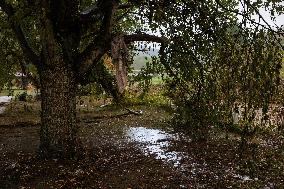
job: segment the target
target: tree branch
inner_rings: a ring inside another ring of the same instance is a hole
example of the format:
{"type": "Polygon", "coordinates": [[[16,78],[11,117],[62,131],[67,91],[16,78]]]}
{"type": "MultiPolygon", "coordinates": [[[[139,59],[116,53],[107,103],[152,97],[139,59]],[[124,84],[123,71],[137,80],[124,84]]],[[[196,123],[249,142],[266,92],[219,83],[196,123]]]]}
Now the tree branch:
{"type": "MultiPolygon", "coordinates": [[[[233,10],[229,9],[222,4],[219,0],[215,0],[218,5],[224,10],[229,12],[234,13],[237,15],[243,16],[244,17],[249,21],[254,24],[261,26],[264,28],[269,30],[275,32],[270,26],[263,18],[262,15],[261,16],[259,12],[257,12],[260,17],[261,18],[262,18],[267,25],[262,24],[251,19],[244,14],[238,11],[233,10]]],[[[256,9],[255,7],[252,8],[256,9]]],[[[252,6],[251,4],[250,6],[252,6]]]]}
{"type": "Polygon", "coordinates": [[[142,33],[141,34],[137,34],[125,35],[124,37],[126,45],[127,44],[137,41],[147,41],[151,42],[162,43],[166,41],[167,39],[165,37],[161,37],[153,35],[142,33]]]}
{"type": "Polygon", "coordinates": [[[237,15],[239,15],[244,17],[249,21],[254,24],[260,25],[261,26],[267,29],[268,29],[270,28],[266,28],[268,27],[251,19],[244,14],[241,13],[241,12],[234,10],[232,10],[224,6],[219,0],[215,0],[218,5],[224,10],[229,12],[234,13],[237,15]]]}
{"type": "MultiPolygon", "coordinates": [[[[86,49],[80,56],[81,58],[82,56],[82,60],[80,60],[81,64],[79,68],[79,76],[81,77],[87,72],[89,72],[90,68],[96,64],[96,62],[100,60],[100,59],[111,47],[111,42],[112,38],[110,35],[104,34],[106,35],[100,35],[96,37],[93,43],[89,45],[86,49]]],[[[148,34],[142,34],[144,33],[140,34],[125,35],[124,38],[126,44],[137,41],[147,41],[152,42],[163,43],[167,41],[167,39],[166,38],[148,34]]]]}
{"type": "Polygon", "coordinates": [[[245,2],[247,5],[248,6],[249,6],[258,14],[259,18],[263,20],[263,21],[267,26],[269,29],[269,30],[273,32],[273,36],[274,38],[278,43],[281,47],[283,50],[284,48],[284,47],[279,41],[277,38],[276,34],[275,36],[275,31],[272,29],[270,25],[264,18],[260,13],[258,9],[251,4],[250,5],[249,1],[245,1],[245,2]]]}
{"type": "Polygon", "coordinates": [[[23,51],[23,52],[25,55],[34,65],[39,66],[40,60],[40,58],[39,57],[31,47],[28,42],[22,29],[19,24],[15,22],[12,18],[14,16],[15,12],[15,11],[11,5],[6,3],[5,0],[0,0],[0,6],[3,11],[7,14],[11,27],[15,34],[23,51]]]}
{"type": "Polygon", "coordinates": [[[111,39],[109,38],[107,38],[101,35],[100,35],[95,38],[95,39],[79,56],[79,62],[77,70],[78,70],[78,76],[81,77],[89,71],[93,65],[94,64],[99,61],[104,54],[109,50],[111,46],[110,45],[111,39]]]}
{"type": "Polygon", "coordinates": [[[244,14],[241,13],[237,11],[226,8],[219,0],[216,0],[216,2],[222,9],[226,11],[231,12],[244,17],[249,21],[252,23],[262,27],[272,32],[273,32],[273,36],[274,38],[278,43],[283,50],[284,48],[284,47],[279,41],[277,38],[276,34],[275,36],[276,31],[272,29],[268,22],[267,22],[259,12],[258,9],[248,2],[246,0],[245,3],[253,9],[254,9],[254,11],[258,14],[259,18],[263,20],[266,25],[262,24],[251,19],[244,14]]]}
{"type": "Polygon", "coordinates": [[[109,0],[107,1],[105,0],[101,6],[102,10],[104,14],[103,19],[98,36],[96,37],[95,38],[91,44],[87,46],[87,48],[83,51],[79,57],[78,74],[79,77],[83,77],[81,76],[84,75],[89,74],[86,72],[90,72],[91,69],[110,48],[111,46],[111,34],[113,23],[113,18],[118,6],[118,4],[117,0],[109,0]]]}

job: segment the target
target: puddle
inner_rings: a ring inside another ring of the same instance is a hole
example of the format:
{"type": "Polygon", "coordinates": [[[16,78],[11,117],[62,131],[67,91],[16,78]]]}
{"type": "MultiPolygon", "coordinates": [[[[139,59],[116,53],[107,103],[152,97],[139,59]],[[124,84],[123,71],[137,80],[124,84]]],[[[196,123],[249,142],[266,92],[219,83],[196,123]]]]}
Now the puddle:
{"type": "Polygon", "coordinates": [[[0,96],[0,103],[9,103],[11,101],[12,97],[13,96],[0,96]]]}
{"type": "Polygon", "coordinates": [[[167,133],[167,132],[156,129],[150,129],[142,127],[132,127],[127,130],[127,135],[132,141],[139,142],[141,150],[146,154],[144,155],[154,155],[156,159],[160,159],[172,164],[176,167],[181,165],[181,160],[186,156],[183,152],[169,151],[168,149],[171,140],[178,140],[178,137],[174,135],[167,133]]]}
{"type": "MultiPolygon", "coordinates": [[[[172,134],[166,132],[158,129],[150,129],[142,127],[131,127],[127,129],[126,134],[132,141],[137,142],[140,149],[147,155],[153,155],[156,159],[160,159],[167,163],[171,164],[179,170],[184,173],[190,173],[194,176],[200,174],[204,174],[208,173],[213,174],[210,170],[209,166],[205,162],[201,164],[196,162],[185,152],[171,151],[169,149],[170,144],[173,140],[177,141],[181,140],[182,135],[172,134]],[[188,160],[190,159],[191,163],[190,165],[183,163],[183,160],[188,160]]],[[[224,175],[231,175],[235,178],[242,182],[253,181],[259,180],[256,178],[253,179],[246,175],[242,175],[236,174],[234,170],[225,171],[224,175]]],[[[186,140],[191,140],[187,138],[186,140]]]]}
{"type": "Polygon", "coordinates": [[[12,97],[10,96],[0,96],[0,114],[2,114],[5,110],[6,107],[4,106],[11,101],[12,97]]]}

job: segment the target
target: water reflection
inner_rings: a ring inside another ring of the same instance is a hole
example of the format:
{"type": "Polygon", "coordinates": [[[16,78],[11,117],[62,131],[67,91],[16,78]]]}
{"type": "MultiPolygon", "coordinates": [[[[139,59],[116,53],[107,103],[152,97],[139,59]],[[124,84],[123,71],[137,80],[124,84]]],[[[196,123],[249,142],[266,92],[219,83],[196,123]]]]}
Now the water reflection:
{"type": "MultiPolygon", "coordinates": [[[[156,159],[160,159],[168,163],[170,163],[180,171],[186,174],[187,176],[189,172],[192,176],[196,176],[199,174],[210,174],[214,175],[215,173],[211,171],[209,167],[206,162],[201,163],[196,162],[196,160],[192,159],[188,154],[184,152],[172,151],[169,149],[171,141],[181,141],[181,138],[186,139],[187,142],[191,140],[182,135],[171,134],[167,132],[157,129],[150,129],[142,127],[128,127],[126,133],[129,138],[133,141],[138,143],[138,145],[143,152],[147,155],[153,155],[156,159]],[[191,162],[190,164],[183,162],[191,162]]],[[[253,179],[245,175],[241,175],[237,174],[235,170],[232,167],[229,171],[224,171],[224,177],[230,176],[230,175],[242,182],[255,181],[259,178],[253,179]]]]}
{"type": "Polygon", "coordinates": [[[139,145],[143,152],[147,155],[154,155],[157,159],[161,159],[168,162],[173,164],[175,166],[179,166],[181,163],[181,159],[186,155],[182,152],[170,151],[168,149],[171,140],[177,140],[177,136],[175,136],[164,131],[163,131],[156,129],[150,129],[142,127],[132,127],[127,130],[127,136],[132,140],[139,143],[139,145]]]}
{"type": "Polygon", "coordinates": [[[10,96],[0,96],[0,103],[9,103],[11,101],[12,97],[10,96]]]}

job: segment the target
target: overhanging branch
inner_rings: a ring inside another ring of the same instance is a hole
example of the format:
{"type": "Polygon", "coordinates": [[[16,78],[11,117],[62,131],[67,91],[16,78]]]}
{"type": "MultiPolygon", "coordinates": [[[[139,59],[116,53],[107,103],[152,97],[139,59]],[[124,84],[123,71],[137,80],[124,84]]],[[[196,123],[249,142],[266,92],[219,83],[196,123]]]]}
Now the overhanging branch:
{"type": "Polygon", "coordinates": [[[166,42],[166,38],[165,37],[161,37],[153,35],[141,33],[142,34],[137,34],[125,35],[124,37],[126,45],[127,44],[137,41],[146,41],[151,42],[162,43],[166,42]]]}

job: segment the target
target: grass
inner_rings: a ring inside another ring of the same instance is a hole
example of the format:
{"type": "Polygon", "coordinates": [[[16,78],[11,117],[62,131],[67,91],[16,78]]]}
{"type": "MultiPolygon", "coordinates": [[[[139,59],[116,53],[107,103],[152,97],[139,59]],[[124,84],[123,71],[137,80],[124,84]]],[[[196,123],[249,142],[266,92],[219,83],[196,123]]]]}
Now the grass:
{"type": "Polygon", "coordinates": [[[36,94],[36,92],[34,91],[30,91],[19,89],[15,89],[17,88],[10,90],[12,91],[6,90],[1,90],[0,92],[0,96],[8,96],[12,94],[12,96],[18,96],[18,95],[23,93],[25,92],[29,93],[27,94],[30,95],[35,96],[36,94]]]}
{"type": "Polygon", "coordinates": [[[159,85],[163,84],[163,81],[161,76],[156,76],[152,78],[152,84],[155,85],[159,85]]]}

